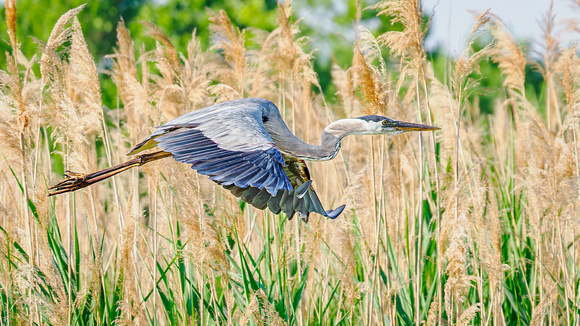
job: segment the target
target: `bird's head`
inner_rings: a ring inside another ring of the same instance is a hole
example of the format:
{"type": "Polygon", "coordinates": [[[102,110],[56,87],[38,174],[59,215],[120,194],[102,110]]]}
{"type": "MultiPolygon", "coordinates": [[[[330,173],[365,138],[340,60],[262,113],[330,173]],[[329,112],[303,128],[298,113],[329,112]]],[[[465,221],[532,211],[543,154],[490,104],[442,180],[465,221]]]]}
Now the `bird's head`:
{"type": "Polygon", "coordinates": [[[357,118],[366,122],[368,127],[371,131],[371,134],[381,134],[394,135],[402,133],[408,131],[430,131],[439,130],[440,128],[428,125],[412,123],[408,122],[398,121],[382,116],[374,115],[370,115],[357,118]]]}
{"type": "Polygon", "coordinates": [[[340,137],[351,134],[374,135],[386,134],[387,135],[396,135],[408,131],[430,131],[439,130],[440,128],[432,126],[407,122],[397,121],[383,116],[375,115],[368,115],[356,118],[339,120],[329,125],[325,130],[327,132],[335,136],[340,137]]]}

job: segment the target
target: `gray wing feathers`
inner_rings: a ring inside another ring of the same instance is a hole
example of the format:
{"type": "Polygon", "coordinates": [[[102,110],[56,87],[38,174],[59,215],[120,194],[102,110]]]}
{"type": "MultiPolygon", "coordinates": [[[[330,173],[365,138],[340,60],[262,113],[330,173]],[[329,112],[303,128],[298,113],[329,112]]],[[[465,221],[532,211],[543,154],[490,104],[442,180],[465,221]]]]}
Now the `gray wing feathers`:
{"type": "MultiPolygon", "coordinates": [[[[223,185],[229,185],[233,184],[241,188],[253,187],[260,190],[264,189],[271,194],[275,194],[281,189],[291,190],[292,186],[284,170],[284,158],[265,128],[262,117],[268,115],[268,101],[261,99],[245,99],[219,104],[183,115],[157,128],[155,132],[144,141],[133,149],[132,153],[140,152],[141,147],[151,148],[153,143],[165,151],[172,153],[175,160],[189,164],[201,174],[208,175],[210,179],[223,185]]],[[[255,193],[248,193],[245,197],[254,197],[255,193]]]]}
{"type": "Polygon", "coordinates": [[[322,205],[314,189],[308,185],[308,188],[302,196],[297,195],[295,190],[281,190],[274,196],[267,192],[256,188],[249,188],[243,189],[234,185],[225,185],[224,188],[230,190],[234,196],[239,197],[244,201],[260,209],[265,209],[267,206],[274,214],[278,214],[283,211],[291,221],[297,212],[303,220],[307,223],[310,213],[314,212],[332,219],[336,218],[343,210],[345,206],[343,205],[333,210],[325,210],[322,205]]]}

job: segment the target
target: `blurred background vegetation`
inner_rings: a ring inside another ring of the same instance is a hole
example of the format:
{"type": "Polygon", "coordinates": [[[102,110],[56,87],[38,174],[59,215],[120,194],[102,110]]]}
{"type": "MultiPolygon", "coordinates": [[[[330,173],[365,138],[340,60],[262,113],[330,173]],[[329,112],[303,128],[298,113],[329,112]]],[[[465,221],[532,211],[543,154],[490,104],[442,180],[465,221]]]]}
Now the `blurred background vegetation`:
{"type": "MultiPolygon", "coordinates": [[[[86,7],[79,15],[85,37],[96,62],[101,71],[110,67],[111,61],[105,57],[113,52],[116,40],[115,27],[122,18],[131,32],[137,49],[151,48],[155,41],[146,35],[142,21],[153,22],[167,34],[178,51],[185,53],[190,36],[195,30],[204,51],[211,47],[209,24],[210,13],[225,9],[234,25],[242,30],[250,27],[271,32],[276,26],[276,0],[123,0],[101,1],[67,0],[51,2],[49,6],[40,6],[36,0],[18,0],[18,7],[27,12],[18,16],[18,37],[24,54],[28,59],[37,52],[37,46],[31,35],[46,42],[52,28],[60,16],[70,9],[87,2],[86,7]]],[[[321,87],[326,96],[326,100],[332,103],[336,101],[335,94],[336,90],[331,81],[331,66],[334,61],[341,67],[350,66],[354,41],[354,25],[356,21],[356,1],[306,0],[293,3],[297,17],[302,17],[301,34],[312,38],[307,47],[315,55],[314,68],[318,75],[321,87]]],[[[500,70],[495,63],[488,61],[481,63],[481,86],[487,91],[470,96],[470,101],[477,101],[482,113],[493,113],[492,99],[503,89],[500,70]]],[[[400,24],[392,24],[386,16],[377,17],[373,10],[361,10],[361,24],[377,36],[388,30],[401,30],[400,24]]],[[[530,64],[526,74],[527,97],[530,102],[538,105],[539,111],[543,114],[543,78],[530,64]]],[[[446,75],[447,58],[439,47],[428,54],[437,75],[442,81],[446,75]]],[[[110,79],[100,76],[104,94],[103,101],[107,107],[116,107],[116,90],[110,79]]],[[[4,53],[10,49],[4,21],[0,24],[4,41],[0,43],[0,50],[4,53]]],[[[397,59],[389,60],[389,53],[383,52],[386,62],[394,68],[400,63],[397,59]]],[[[377,2],[361,0],[361,7],[365,8],[377,2]]],[[[246,34],[246,43],[251,47],[253,34],[246,34]]],[[[6,56],[0,56],[0,66],[6,66],[6,56]]],[[[476,50],[486,44],[476,44],[476,50]]]]}

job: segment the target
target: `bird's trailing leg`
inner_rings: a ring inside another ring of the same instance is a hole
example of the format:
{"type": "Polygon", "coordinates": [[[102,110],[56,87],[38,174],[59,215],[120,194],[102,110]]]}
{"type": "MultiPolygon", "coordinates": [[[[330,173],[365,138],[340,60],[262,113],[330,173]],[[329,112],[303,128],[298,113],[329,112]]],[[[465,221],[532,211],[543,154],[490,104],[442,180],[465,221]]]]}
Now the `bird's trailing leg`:
{"type": "Polygon", "coordinates": [[[140,155],[130,160],[115,166],[92,173],[86,174],[67,171],[65,173],[65,179],[61,181],[57,184],[49,188],[49,192],[48,196],[51,196],[77,190],[106,179],[117,174],[134,167],[141,166],[147,163],[160,159],[172,156],[169,152],[160,151],[158,152],[140,155]]]}

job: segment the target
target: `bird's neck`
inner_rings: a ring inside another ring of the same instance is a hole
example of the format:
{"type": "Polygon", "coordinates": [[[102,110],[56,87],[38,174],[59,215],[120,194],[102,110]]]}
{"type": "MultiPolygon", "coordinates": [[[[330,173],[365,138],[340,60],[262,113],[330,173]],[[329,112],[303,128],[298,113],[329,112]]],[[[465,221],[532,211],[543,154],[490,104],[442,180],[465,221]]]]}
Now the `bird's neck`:
{"type": "Polygon", "coordinates": [[[285,124],[278,125],[277,128],[267,128],[269,132],[276,144],[283,153],[302,159],[319,161],[332,160],[338,153],[341,146],[341,139],[346,136],[355,133],[347,131],[344,126],[349,123],[356,124],[363,122],[358,119],[346,119],[333,122],[325,128],[321,136],[321,141],[320,145],[312,145],[304,142],[291,133],[285,124]],[[344,120],[349,120],[348,122],[344,120]]]}
{"type": "Polygon", "coordinates": [[[324,161],[333,159],[337,154],[341,147],[340,139],[324,131],[321,136],[321,145],[312,145],[304,142],[290,133],[285,135],[285,137],[276,137],[279,135],[271,135],[280,150],[284,153],[297,158],[307,160],[324,161]]]}

